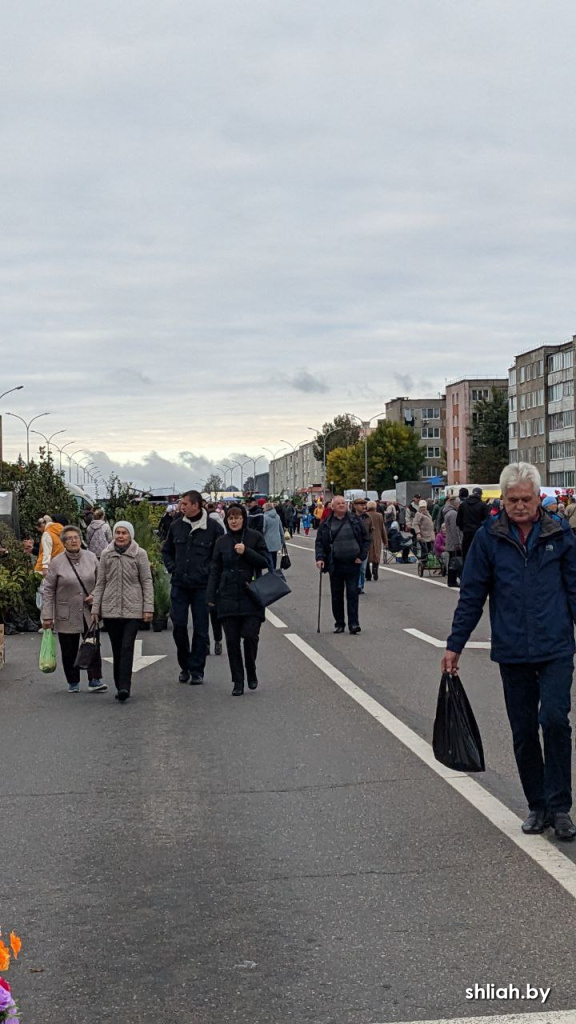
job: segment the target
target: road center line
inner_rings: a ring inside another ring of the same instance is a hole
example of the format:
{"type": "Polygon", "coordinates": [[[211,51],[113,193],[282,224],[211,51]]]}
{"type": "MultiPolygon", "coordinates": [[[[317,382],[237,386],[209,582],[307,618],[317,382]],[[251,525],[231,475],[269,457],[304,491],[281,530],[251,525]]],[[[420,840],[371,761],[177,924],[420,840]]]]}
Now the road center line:
{"type": "MultiPolygon", "coordinates": [[[[521,819],[468,775],[452,771],[435,760],[431,746],[340,671],[297,635],[285,633],[285,637],[322,672],[362,707],[380,724],[466,800],[513,843],[544,870],[576,900],[576,865],[566,857],[545,837],[536,835],[525,836],[521,831],[521,819]]],[[[576,1011],[569,1011],[574,1013],[570,1024],[576,1024],[576,1011]]],[[[531,1024],[535,1014],[530,1014],[531,1024]]]]}
{"type": "Polygon", "coordinates": [[[314,547],[308,547],[300,544],[296,544],[290,541],[286,541],[286,545],[289,547],[299,548],[299,549],[308,551],[314,554],[314,547]]]}
{"type": "MultiPolygon", "coordinates": [[[[415,628],[404,628],[405,632],[438,648],[445,648],[446,644],[445,640],[438,639],[427,634],[415,628]]],[[[466,643],[466,649],[475,649],[490,650],[491,646],[490,641],[470,641],[466,643]]]]}
{"type": "Polygon", "coordinates": [[[424,577],[419,577],[388,566],[380,566],[381,570],[399,575],[406,579],[415,580],[419,582],[427,583],[441,587],[446,591],[454,591],[458,594],[460,589],[456,588],[449,588],[446,584],[439,581],[424,577]]]}

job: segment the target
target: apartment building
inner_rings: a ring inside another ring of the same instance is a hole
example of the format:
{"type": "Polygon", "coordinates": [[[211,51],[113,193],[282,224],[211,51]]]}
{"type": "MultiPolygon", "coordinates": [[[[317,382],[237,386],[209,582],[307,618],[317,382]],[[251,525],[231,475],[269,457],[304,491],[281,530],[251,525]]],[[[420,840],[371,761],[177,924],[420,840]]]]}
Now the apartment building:
{"type": "Polygon", "coordinates": [[[269,488],[271,496],[286,493],[291,495],[297,491],[322,485],[322,463],[315,459],[313,451],[314,442],[310,441],[300,446],[296,451],[285,454],[271,461],[269,467],[269,488]]]}
{"type": "MultiPolygon", "coordinates": [[[[490,400],[496,389],[508,389],[508,378],[463,378],[446,385],[446,466],[448,474],[448,482],[452,484],[462,484],[472,482],[469,466],[470,452],[470,443],[469,430],[473,422],[475,403],[481,400],[490,400]]],[[[486,484],[494,481],[481,481],[486,484]]]]}
{"type": "Polygon", "coordinates": [[[420,474],[421,478],[430,481],[435,478],[442,478],[444,466],[446,400],[442,395],[434,399],[416,399],[405,397],[398,397],[386,403],[386,420],[411,427],[415,432],[424,451],[426,461],[420,474]]]}
{"type": "Polygon", "coordinates": [[[518,355],[509,371],[509,441],[510,461],[526,461],[536,465],[541,473],[543,484],[552,487],[574,487],[576,480],[575,445],[574,360],[575,335],[571,341],[556,345],[544,345],[518,355]]]}

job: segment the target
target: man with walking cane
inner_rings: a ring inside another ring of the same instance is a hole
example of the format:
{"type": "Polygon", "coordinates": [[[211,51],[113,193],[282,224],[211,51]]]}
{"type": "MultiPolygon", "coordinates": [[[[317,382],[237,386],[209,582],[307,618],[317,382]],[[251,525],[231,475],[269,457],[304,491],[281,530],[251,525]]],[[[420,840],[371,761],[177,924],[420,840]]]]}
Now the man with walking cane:
{"type": "Polygon", "coordinates": [[[358,587],[361,564],[367,556],[369,547],[369,537],[360,519],[347,511],[345,497],[336,495],[332,502],[332,512],[319,526],[316,537],[315,548],[316,565],[320,572],[329,572],[330,579],[332,607],[335,623],[334,633],[344,633],[346,625],[344,602],[345,591],[349,631],[353,636],[361,632],[358,613],[358,587]]]}

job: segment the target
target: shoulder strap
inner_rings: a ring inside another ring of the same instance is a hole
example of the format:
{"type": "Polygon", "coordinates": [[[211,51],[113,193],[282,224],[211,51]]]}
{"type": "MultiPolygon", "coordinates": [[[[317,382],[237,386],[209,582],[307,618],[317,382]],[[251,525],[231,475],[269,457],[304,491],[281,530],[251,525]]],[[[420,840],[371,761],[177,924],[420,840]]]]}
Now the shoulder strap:
{"type": "Polygon", "coordinates": [[[86,596],[90,595],[84,584],[76,569],[75,565],[69,557],[66,552],[66,557],[74,572],[86,596]]]}

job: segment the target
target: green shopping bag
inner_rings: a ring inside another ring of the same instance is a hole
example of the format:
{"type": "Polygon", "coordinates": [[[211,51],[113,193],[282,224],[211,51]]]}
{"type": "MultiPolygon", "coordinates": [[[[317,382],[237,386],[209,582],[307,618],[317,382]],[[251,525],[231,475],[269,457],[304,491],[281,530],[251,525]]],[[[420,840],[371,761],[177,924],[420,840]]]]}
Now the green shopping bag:
{"type": "Polygon", "coordinates": [[[56,651],[56,639],[52,629],[44,629],[41,645],[39,660],[39,669],[44,673],[50,673],[54,672],[57,666],[56,651]]]}

